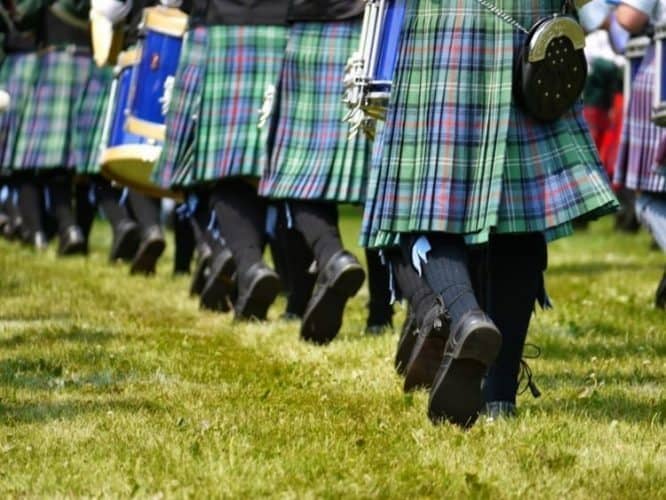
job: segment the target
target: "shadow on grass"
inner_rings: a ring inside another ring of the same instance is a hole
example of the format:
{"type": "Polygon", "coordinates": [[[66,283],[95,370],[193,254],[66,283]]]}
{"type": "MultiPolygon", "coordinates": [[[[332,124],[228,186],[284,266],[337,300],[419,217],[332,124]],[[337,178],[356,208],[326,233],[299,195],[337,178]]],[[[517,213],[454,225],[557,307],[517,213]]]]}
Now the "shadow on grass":
{"type": "MultiPolygon", "coordinates": [[[[114,333],[109,330],[97,329],[93,328],[63,327],[56,325],[55,331],[46,327],[45,331],[41,331],[41,327],[36,323],[41,320],[32,320],[35,324],[31,326],[31,321],[25,321],[27,332],[17,333],[6,338],[0,338],[0,348],[11,348],[20,347],[26,345],[35,346],[57,342],[71,342],[96,345],[106,343],[114,337],[114,333]]],[[[0,319],[0,323],[5,320],[0,319]]],[[[51,321],[50,317],[47,321],[51,321]]]]}
{"type": "Polygon", "coordinates": [[[119,400],[103,401],[77,400],[64,402],[29,402],[14,404],[4,404],[0,402],[0,423],[4,424],[21,423],[36,423],[62,419],[70,419],[87,414],[115,412],[124,413],[133,413],[143,412],[156,413],[165,409],[151,401],[143,399],[128,398],[119,400]]]}
{"type": "Polygon", "coordinates": [[[652,269],[654,265],[634,262],[611,262],[594,261],[590,262],[581,262],[562,264],[549,266],[547,273],[549,276],[562,275],[598,275],[606,272],[629,271],[635,271],[639,270],[652,269]]]}
{"type": "MultiPolygon", "coordinates": [[[[663,426],[666,422],[666,401],[637,401],[626,394],[605,394],[603,388],[584,398],[577,398],[564,402],[560,400],[550,400],[546,399],[535,404],[546,413],[560,414],[567,413],[574,415],[586,417],[599,422],[609,423],[615,420],[619,421],[637,423],[650,423],[663,426]]],[[[631,392],[628,387],[627,392],[631,392]]]]}

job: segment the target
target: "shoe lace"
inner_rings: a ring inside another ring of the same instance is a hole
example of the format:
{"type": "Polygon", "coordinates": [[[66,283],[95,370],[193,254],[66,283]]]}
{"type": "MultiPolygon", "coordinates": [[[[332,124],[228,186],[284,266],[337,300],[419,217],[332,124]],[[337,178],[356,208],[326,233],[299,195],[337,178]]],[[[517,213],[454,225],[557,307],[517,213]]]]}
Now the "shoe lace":
{"type": "Polygon", "coordinates": [[[523,357],[520,362],[520,370],[518,378],[518,388],[519,386],[518,394],[523,395],[521,394],[525,393],[528,389],[534,398],[538,398],[541,396],[541,392],[537,386],[533,379],[533,373],[526,359],[538,359],[541,355],[541,348],[534,344],[525,344],[525,349],[532,349],[532,353],[523,353],[523,357]]]}

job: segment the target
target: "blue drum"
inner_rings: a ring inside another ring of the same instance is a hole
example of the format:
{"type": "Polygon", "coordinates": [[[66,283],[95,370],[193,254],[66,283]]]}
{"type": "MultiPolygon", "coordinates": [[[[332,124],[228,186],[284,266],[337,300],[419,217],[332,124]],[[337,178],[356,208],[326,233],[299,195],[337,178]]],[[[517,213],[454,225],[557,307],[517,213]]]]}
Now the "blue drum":
{"type": "Polygon", "coordinates": [[[652,120],[656,125],[666,127],[666,51],[664,45],[666,38],[666,24],[660,24],[655,27],[654,37],[655,47],[655,62],[653,100],[652,120]]]}
{"type": "Polygon", "coordinates": [[[165,119],[170,91],[177,68],[184,36],[188,25],[188,15],[177,9],[158,6],[144,9],[142,31],[145,36],[139,46],[139,62],[133,78],[130,99],[130,114],[127,120],[127,127],[130,132],[155,140],[165,140],[165,119]]]}
{"type": "Polygon", "coordinates": [[[101,156],[102,174],[115,182],[154,197],[169,197],[181,200],[182,195],[162,188],[156,185],[151,181],[152,171],[161,153],[162,147],[161,142],[128,132],[126,125],[131,86],[138,61],[138,55],[135,49],[121,53],[118,57],[109,105],[107,111],[104,136],[105,144],[101,156]]]}

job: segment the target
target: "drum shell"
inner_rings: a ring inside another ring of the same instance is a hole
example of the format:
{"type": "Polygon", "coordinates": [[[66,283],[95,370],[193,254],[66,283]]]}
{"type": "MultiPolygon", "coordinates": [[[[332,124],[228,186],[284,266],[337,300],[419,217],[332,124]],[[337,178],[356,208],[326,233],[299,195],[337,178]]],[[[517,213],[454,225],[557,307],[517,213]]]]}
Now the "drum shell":
{"type": "Polygon", "coordinates": [[[151,180],[152,171],[161,152],[162,146],[160,142],[130,132],[127,128],[128,108],[131,91],[131,87],[136,71],[136,57],[129,52],[124,52],[119,57],[120,65],[116,70],[116,78],[107,118],[108,140],[101,156],[102,172],[105,176],[120,184],[134,189],[150,196],[182,199],[182,194],[167,190],[155,185],[151,180]]]}
{"type": "MultiPolygon", "coordinates": [[[[164,103],[167,81],[176,74],[181,51],[186,23],[182,24],[182,28],[172,25],[174,21],[167,16],[160,15],[159,8],[146,9],[143,31],[145,35],[139,47],[140,59],[133,78],[130,96],[129,116],[127,126],[131,132],[155,140],[164,140],[165,134],[165,114],[164,103]]],[[[183,19],[174,14],[176,23],[182,23],[183,19]]],[[[181,15],[187,17],[181,11],[175,11],[181,15]]],[[[166,9],[167,13],[175,9],[166,9]]]]}

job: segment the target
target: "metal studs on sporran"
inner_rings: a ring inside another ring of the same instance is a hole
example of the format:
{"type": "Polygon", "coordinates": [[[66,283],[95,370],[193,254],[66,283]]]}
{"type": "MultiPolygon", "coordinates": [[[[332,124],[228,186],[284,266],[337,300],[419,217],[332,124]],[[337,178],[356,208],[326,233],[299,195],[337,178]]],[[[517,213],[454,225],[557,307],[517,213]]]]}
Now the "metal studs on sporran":
{"type": "Polygon", "coordinates": [[[567,16],[553,15],[536,23],[529,32],[528,38],[516,62],[514,82],[514,93],[517,100],[530,115],[539,121],[548,122],[556,119],[573,107],[583,91],[587,74],[587,64],[584,53],[585,37],[581,26],[573,19],[567,16]]]}

